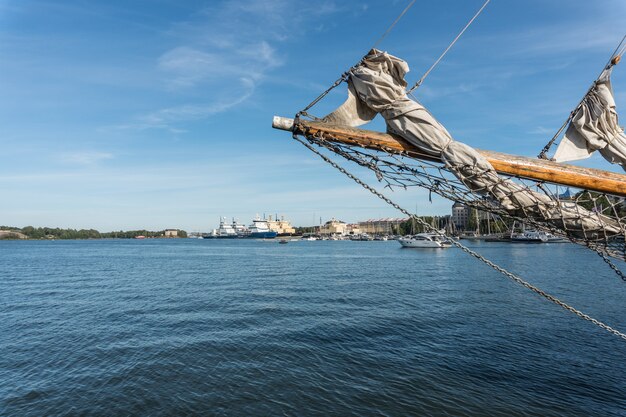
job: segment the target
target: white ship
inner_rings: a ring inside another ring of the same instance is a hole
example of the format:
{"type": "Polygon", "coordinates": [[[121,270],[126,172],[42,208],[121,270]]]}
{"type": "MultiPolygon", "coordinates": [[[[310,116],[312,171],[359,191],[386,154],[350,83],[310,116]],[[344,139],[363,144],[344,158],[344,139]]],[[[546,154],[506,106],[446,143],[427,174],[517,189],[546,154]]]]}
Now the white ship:
{"type": "Polygon", "coordinates": [[[270,229],[268,224],[266,220],[262,219],[257,215],[253,221],[252,225],[248,229],[248,233],[243,237],[256,238],[275,238],[278,233],[270,229]]]}
{"type": "Polygon", "coordinates": [[[238,236],[239,237],[244,237],[249,233],[249,229],[244,225],[240,223],[234,218],[233,217],[232,226],[232,227],[235,232],[238,236]]]}
{"type": "Polygon", "coordinates": [[[202,236],[206,239],[217,238],[236,238],[238,237],[237,233],[233,227],[227,223],[225,216],[220,219],[220,223],[218,229],[214,229],[207,235],[202,236]]]}

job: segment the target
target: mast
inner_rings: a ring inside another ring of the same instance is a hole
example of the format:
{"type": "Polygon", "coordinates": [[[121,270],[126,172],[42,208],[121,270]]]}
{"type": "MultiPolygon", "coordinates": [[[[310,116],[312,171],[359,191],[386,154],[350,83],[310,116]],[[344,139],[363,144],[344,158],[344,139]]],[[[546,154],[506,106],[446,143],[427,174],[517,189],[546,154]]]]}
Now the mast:
{"type": "MultiPolygon", "coordinates": [[[[626,175],[601,170],[558,163],[547,160],[537,159],[484,150],[476,150],[487,159],[498,173],[505,175],[546,182],[620,196],[626,197],[626,175]]],[[[436,156],[426,154],[413,145],[399,137],[384,133],[313,121],[299,120],[296,126],[293,119],[275,116],[272,125],[276,129],[289,131],[307,136],[323,135],[327,141],[340,143],[402,155],[432,162],[443,162],[436,156]]]]}
{"type": "Polygon", "coordinates": [[[475,214],[476,222],[476,235],[479,236],[480,236],[480,221],[478,209],[473,209],[475,214]]]}

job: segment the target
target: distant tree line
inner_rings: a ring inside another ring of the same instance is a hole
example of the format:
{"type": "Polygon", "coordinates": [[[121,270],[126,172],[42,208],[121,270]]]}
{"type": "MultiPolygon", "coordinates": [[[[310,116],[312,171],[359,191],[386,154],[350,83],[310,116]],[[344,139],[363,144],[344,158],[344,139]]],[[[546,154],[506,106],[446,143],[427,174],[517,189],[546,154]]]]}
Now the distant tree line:
{"type": "Polygon", "coordinates": [[[606,214],[610,216],[624,217],[626,214],[626,205],[623,198],[611,196],[594,192],[580,191],[574,195],[573,200],[579,205],[590,211],[606,214]]]}
{"type": "MultiPolygon", "coordinates": [[[[407,235],[428,232],[431,230],[426,228],[423,224],[413,219],[409,219],[397,225],[392,225],[392,234],[407,235]]],[[[448,223],[449,219],[445,217],[435,216],[418,216],[422,221],[437,229],[442,229],[446,227],[448,223]]]]}
{"type": "Polygon", "coordinates": [[[318,226],[312,226],[310,227],[295,227],[295,233],[296,235],[309,234],[314,234],[320,231],[318,226]]]}
{"type": "MultiPolygon", "coordinates": [[[[91,239],[114,238],[135,238],[139,236],[144,236],[148,238],[165,237],[165,231],[151,231],[145,230],[119,231],[102,233],[94,229],[67,229],[43,227],[36,228],[32,226],[28,226],[21,228],[6,226],[0,226],[0,230],[12,231],[21,233],[31,239],[91,239]]],[[[188,234],[183,230],[177,230],[177,237],[186,238],[188,234]]]]}

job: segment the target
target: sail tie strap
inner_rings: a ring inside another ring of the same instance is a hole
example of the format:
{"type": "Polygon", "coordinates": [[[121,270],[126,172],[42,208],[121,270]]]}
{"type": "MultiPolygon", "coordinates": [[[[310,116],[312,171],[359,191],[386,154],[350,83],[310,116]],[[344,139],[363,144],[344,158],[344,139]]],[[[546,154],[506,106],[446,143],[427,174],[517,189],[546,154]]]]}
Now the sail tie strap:
{"type": "MultiPolygon", "coordinates": [[[[467,247],[457,241],[452,240],[451,243],[463,251],[484,263],[493,269],[499,272],[515,282],[527,288],[555,304],[573,313],[579,317],[594,324],[626,341],[626,334],[623,333],[578,310],[555,297],[536,287],[521,278],[467,247]]],[[[366,183],[317,150],[310,144],[299,138],[297,133],[297,129],[294,129],[293,138],[311,151],[319,156],[325,161],[364,188],[407,216],[415,220],[427,229],[441,236],[445,236],[440,231],[420,218],[406,210],[366,183]]],[[[317,143],[324,147],[324,139],[320,137],[321,141],[317,143]]]]}

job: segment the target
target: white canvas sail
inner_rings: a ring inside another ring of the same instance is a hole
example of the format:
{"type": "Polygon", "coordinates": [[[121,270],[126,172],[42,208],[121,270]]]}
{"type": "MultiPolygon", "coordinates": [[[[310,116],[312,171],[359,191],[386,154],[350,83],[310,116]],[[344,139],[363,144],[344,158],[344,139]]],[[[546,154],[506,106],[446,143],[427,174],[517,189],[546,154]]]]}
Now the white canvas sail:
{"type": "Polygon", "coordinates": [[[469,146],[453,139],[449,132],[436,120],[426,108],[419,103],[407,97],[405,75],[410,70],[406,62],[385,52],[374,49],[358,65],[350,71],[348,100],[339,109],[322,119],[352,126],[358,126],[378,113],[385,119],[388,132],[398,135],[417,147],[423,152],[440,158],[446,166],[464,185],[477,194],[494,198],[510,213],[518,216],[540,218],[566,225],[569,230],[591,230],[615,233],[621,230],[610,221],[575,204],[571,206],[555,200],[544,194],[537,193],[511,180],[500,177],[489,162],[478,152],[469,146]]]}
{"type": "Polygon", "coordinates": [[[612,65],[601,74],[594,86],[585,97],[576,111],[553,158],[558,162],[577,160],[587,158],[595,151],[599,151],[605,159],[614,164],[618,164],[626,170],[626,136],[623,128],[619,126],[614,97],[611,84],[612,65]]]}

